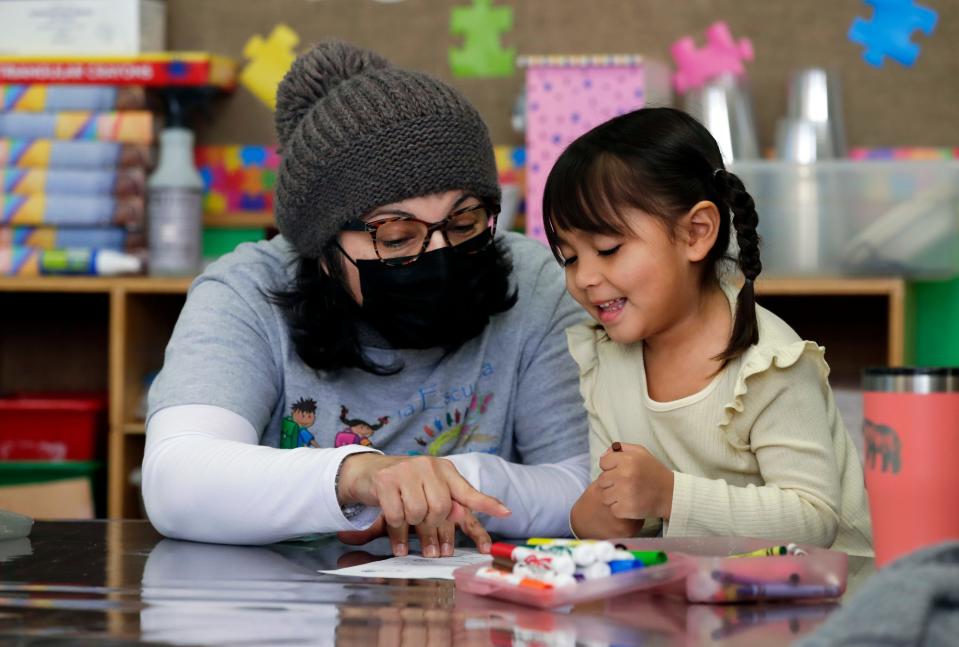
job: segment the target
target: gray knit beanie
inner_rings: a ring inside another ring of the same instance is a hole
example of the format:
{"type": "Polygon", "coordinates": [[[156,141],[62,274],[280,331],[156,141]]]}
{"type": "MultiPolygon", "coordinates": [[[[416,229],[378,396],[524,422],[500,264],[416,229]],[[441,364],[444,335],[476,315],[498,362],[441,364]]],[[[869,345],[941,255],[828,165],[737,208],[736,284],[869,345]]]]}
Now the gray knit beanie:
{"type": "Polygon", "coordinates": [[[460,189],[475,193],[478,197],[499,203],[500,192],[489,133],[477,111],[460,92],[428,74],[396,68],[374,52],[340,42],[324,42],[297,58],[278,88],[275,119],[281,157],[276,186],[275,213],[279,230],[302,256],[315,259],[345,223],[382,205],[428,194],[460,189]]]}

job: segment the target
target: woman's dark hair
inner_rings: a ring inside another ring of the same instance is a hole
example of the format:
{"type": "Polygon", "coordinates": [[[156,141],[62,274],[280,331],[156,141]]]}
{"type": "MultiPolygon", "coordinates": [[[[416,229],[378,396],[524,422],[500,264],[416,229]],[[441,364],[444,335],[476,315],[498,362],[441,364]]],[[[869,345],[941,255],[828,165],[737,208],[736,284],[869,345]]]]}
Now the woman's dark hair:
{"type": "Polygon", "coordinates": [[[562,153],[548,176],[543,197],[544,230],[554,255],[561,261],[559,229],[610,235],[629,235],[630,225],[624,211],[631,207],[662,219],[672,236],[678,219],[700,201],[712,201],[721,215],[717,239],[704,261],[703,281],[715,280],[718,263],[725,259],[730,239],[730,212],[739,250],[737,262],[746,280],[738,296],[735,319],[729,344],[717,359],[728,361],[740,355],[759,340],[755,306],[754,281],[762,270],[757,229],[758,217],[753,200],[738,177],[725,170],[718,144],[703,125],[684,112],[670,108],[644,108],[615,118],[596,127],[577,139],[562,153]]]}
{"type": "MultiPolygon", "coordinates": [[[[325,272],[317,259],[300,258],[294,280],[288,288],[267,293],[267,298],[279,307],[285,317],[296,352],[306,365],[317,371],[334,371],[346,368],[357,368],[375,375],[385,376],[399,373],[403,368],[402,362],[382,366],[365,355],[360,340],[360,330],[364,323],[363,311],[346,289],[345,258],[334,240],[324,247],[322,259],[325,272]]],[[[488,317],[508,310],[517,302],[517,295],[510,282],[513,265],[508,251],[500,239],[495,239],[485,253],[491,257],[488,268],[472,277],[471,283],[461,289],[471,290],[475,298],[477,320],[484,315],[488,317]]],[[[461,338],[443,348],[448,354],[460,347],[469,338],[461,338]]]]}

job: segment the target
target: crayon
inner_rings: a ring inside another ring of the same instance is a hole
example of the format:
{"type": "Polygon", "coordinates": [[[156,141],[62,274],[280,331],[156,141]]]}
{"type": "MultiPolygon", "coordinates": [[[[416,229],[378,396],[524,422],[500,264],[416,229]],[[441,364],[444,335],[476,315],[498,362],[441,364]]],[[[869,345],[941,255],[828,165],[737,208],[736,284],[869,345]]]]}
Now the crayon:
{"type": "Polygon", "coordinates": [[[814,584],[800,585],[769,583],[756,583],[749,585],[739,585],[734,588],[736,599],[770,598],[775,599],[808,598],[836,598],[841,594],[840,587],[833,585],[818,585],[814,584]]]}
{"type": "Polygon", "coordinates": [[[784,545],[780,546],[776,546],[730,555],[727,557],[734,558],[748,558],[755,557],[778,556],[783,556],[788,554],[788,547],[784,545]]]}
{"type": "MultiPolygon", "coordinates": [[[[759,583],[753,578],[749,578],[730,573],[719,571],[713,571],[711,575],[714,580],[724,584],[732,584],[751,585],[759,583]]],[[[801,580],[801,576],[797,573],[790,573],[786,583],[793,586],[798,585],[801,580]]]]}

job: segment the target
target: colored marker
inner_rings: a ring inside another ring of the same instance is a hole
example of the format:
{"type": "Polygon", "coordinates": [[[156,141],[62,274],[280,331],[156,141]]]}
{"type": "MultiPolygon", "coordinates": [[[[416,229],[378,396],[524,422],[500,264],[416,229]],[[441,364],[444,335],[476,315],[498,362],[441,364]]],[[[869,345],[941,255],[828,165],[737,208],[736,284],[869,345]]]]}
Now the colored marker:
{"type": "Polygon", "coordinates": [[[519,563],[514,566],[512,573],[518,576],[550,584],[555,587],[560,587],[575,583],[576,579],[573,573],[565,573],[561,574],[553,572],[537,570],[524,564],[519,563]]]}
{"type": "Polygon", "coordinates": [[[496,542],[491,547],[490,553],[494,558],[507,559],[523,565],[533,571],[553,573],[557,575],[572,575],[576,568],[575,563],[570,555],[552,554],[532,548],[500,542],[496,542]]]}
{"type": "Polygon", "coordinates": [[[505,572],[492,567],[484,567],[476,572],[477,577],[485,579],[503,582],[522,587],[541,590],[553,589],[553,585],[545,582],[525,577],[517,574],[505,572]]]}
{"type": "Polygon", "coordinates": [[[492,567],[505,572],[512,572],[515,565],[515,562],[512,560],[499,557],[494,557],[492,563],[492,567]]]}
{"type": "Polygon", "coordinates": [[[608,541],[596,540],[584,540],[541,538],[531,538],[526,542],[528,546],[538,548],[545,546],[558,546],[573,547],[583,545],[589,545],[595,549],[597,561],[607,562],[611,560],[616,550],[615,545],[608,541]]]}
{"type": "Polygon", "coordinates": [[[561,554],[570,556],[578,567],[583,567],[588,566],[598,561],[599,554],[603,551],[591,544],[566,545],[558,544],[556,545],[543,545],[531,546],[533,549],[553,554],[561,554]]]}
{"type": "Polygon", "coordinates": [[[612,574],[645,568],[645,564],[641,561],[634,558],[633,554],[629,551],[617,550],[612,561],[608,562],[612,574]]]}
{"type": "Polygon", "coordinates": [[[612,574],[612,569],[610,564],[599,562],[578,570],[576,574],[581,576],[586,580],[591,580],[600,579],[608,577],[612,574]]]}
{"type": "Polygon", "coordinates": [[[668,561],[668,555],[662,551],[628,551],[632,554],[633,558],[641,562],[646,566],[652,566],[665,563],[668,561]]]}

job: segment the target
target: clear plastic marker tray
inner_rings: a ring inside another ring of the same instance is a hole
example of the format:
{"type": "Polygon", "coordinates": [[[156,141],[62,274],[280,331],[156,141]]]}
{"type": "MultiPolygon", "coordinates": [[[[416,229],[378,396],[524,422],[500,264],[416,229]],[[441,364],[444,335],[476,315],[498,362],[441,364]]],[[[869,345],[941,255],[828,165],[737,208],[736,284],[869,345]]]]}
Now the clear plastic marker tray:
{"type": "Polygon", "coordinates": [[[610,541],[626,545],[630,550],[664,551],[670,556],[667,563],[612,575],[608,577],[545,590],[520,587],[504,582],[482,578],[476,574],[484,565],[465,567],[454,572],[457,590],[541,608],[573,605],[636,591],[647,591],[682,596],[691,602],[732,603],[768,600],[836,599],[846,591],[848,556],[841,552],[800,544],[806,554],[769,557],[735,558],[729,556],[788,542],[736,537],[700,537],[669,539],[618,539],[610,541]]]}
{"type": "Polygon", "coordinates": [[[535,589],[516,586],[506,582],[481,578],[476,573],[489,564],[464,567],[453,572],[457,589],[472,594],[491,597],[536,607],[545,608],[573,605],[624,593],[661,587],[671,583],[679,583],[693,570],[694,564],[691,559],[679,554],[669,556],[669,561],[663,564],[611,575],[607,577],[549,589],[535,589]]]}

